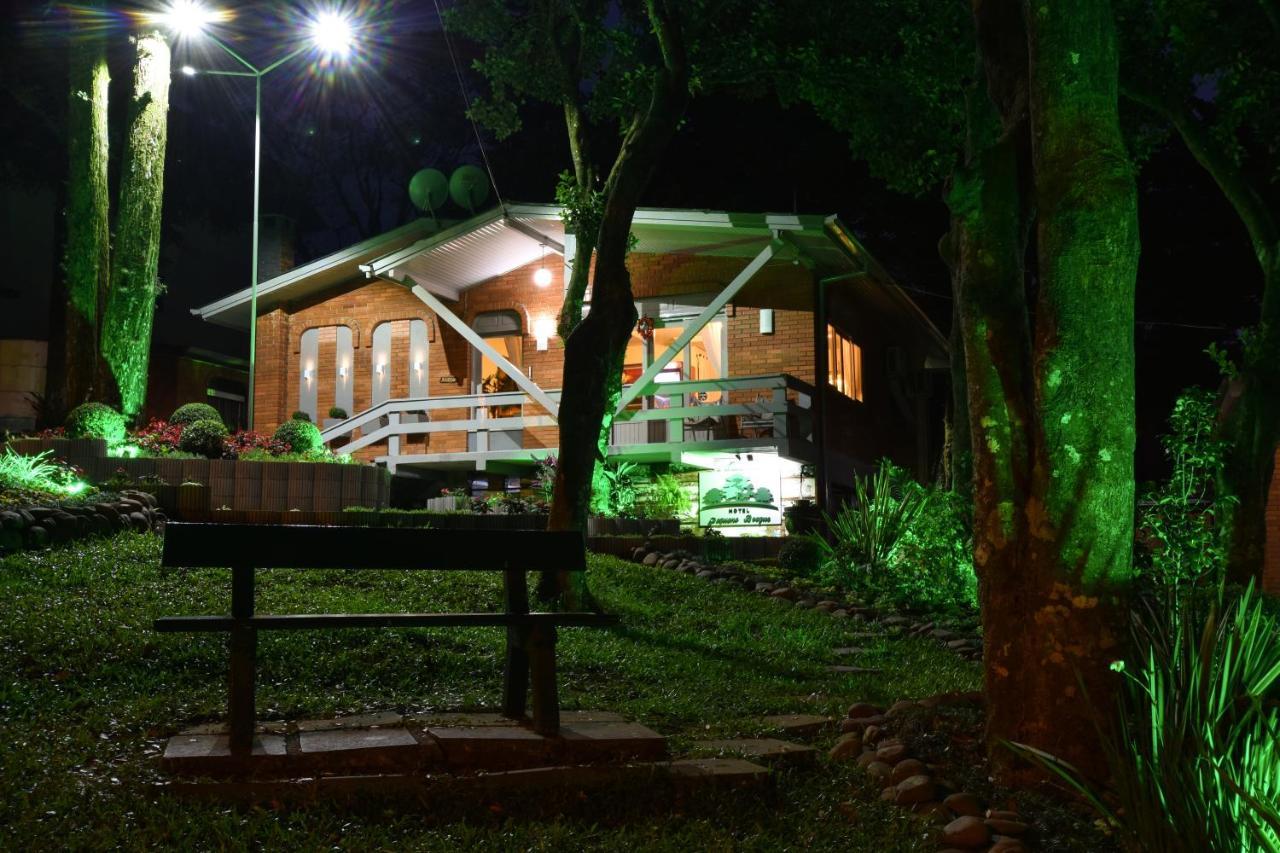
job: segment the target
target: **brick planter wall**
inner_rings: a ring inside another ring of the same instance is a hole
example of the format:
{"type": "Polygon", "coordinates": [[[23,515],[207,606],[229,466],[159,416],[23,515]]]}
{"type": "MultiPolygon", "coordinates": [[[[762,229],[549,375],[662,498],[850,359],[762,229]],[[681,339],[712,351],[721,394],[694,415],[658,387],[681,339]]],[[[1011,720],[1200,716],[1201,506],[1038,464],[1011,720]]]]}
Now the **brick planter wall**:
{"type": "Polygon", "coordinates": [[[355,506],[382,508],[389,506],[390,475],[385,469],[367,465],[191,459],[114,458],[106,456],[105,442],[100,440],[20,439],[8,442],[15,452],[31,455],[51,449],[54,456],[83,470],[88,481],[100,486],[121,471],[135,484],[142,477],[162,479],[164,484],[137,484],[154,495],[163,509],[179,518],[194,518],[222,507],[238,511],[307,512],[337,512],[355,506]]]}

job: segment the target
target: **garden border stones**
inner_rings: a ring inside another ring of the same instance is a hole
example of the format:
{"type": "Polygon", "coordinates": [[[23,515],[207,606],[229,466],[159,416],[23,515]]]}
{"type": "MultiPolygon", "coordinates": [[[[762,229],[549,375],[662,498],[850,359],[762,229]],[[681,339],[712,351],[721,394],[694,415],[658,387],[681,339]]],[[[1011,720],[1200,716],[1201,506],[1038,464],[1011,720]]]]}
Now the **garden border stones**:
{"type": "Polygon", "coordinates": [[[55,504],[16,508],[0,511],[0,553],[37,549],[97,536],[107,536],[126,530],[145,532],[162,530],[166,519],[165,513],[157,507],[155,496],[136,490],[125,490],[114,496],[104,496],[98,500],[75,504],[55,504]]]}

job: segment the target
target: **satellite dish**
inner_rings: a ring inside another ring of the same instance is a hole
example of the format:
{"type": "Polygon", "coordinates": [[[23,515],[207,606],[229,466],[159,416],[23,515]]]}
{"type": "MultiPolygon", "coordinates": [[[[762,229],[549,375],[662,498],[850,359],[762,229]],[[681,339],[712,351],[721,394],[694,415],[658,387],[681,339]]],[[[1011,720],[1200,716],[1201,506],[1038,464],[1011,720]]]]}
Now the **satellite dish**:
{"type": "Polygon", "coordinates": [[[449,181],[441,171],[431,168],[427,168],[419,171],[413,175],[409,183],[409,194],[413,203],[418,209],[432,214],[445,203],[449,195],[449,181]]]}
{"type": "Polygon", "coordinates": [[[488,197],[489,191],[489,184],[486,173],[481,169],[473,165],[462,165],[454,171],[449,180],[449,193],[454,202],[459,206],[465,208],[474,214],[478,206],[482,205],[488,197]]]}

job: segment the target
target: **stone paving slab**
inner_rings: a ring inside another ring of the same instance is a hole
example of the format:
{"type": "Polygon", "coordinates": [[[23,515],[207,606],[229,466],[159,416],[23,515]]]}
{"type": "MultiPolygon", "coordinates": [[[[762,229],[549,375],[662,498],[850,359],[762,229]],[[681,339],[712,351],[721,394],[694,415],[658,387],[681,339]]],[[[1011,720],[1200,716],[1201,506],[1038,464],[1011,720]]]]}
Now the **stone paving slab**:
{"type": "Polygon", "coordinates": [[[829,671],[839,674],[880,674],[883,670],[879,668],[863,667],[848,665],[833,665],[826,667],[829,671]]]}
{"type": "Polygon", "coordinates": [[[558,757],[565,763],[636,760],[659,760],[667,757],[667,746],[665,737],[637,723],[603,721],[562,724],[556,750],[558,757]]]}
{"type": "Polygon", "coordinates": [[[391,712],[379,712],[321,720],[307,720],[299,721],[296,727],[299,732],[312,732],[334,730],[401,726],[405,720],[399,713],[391,712]]]}
{"type": "Polygon", "coordinates": [[[435,741],[430,740],[420,743],[410,731],[400,727],[344,729],[301,732],[298,737],[299,753],[295,766],[311,772],[327,774],[339,774],[387,771],[415,771],[425,767],[439,767],[443,762],[442,751],[435,741]]]}
{"type": "Polygon", "coordinates": [[[672,777],[678,784],[689,785],[700,785],[707,784],[735,788],[755,786],[765,783],[769,778],[769,770],[744,759],[706,758],[708,759],[685,759],[671,762],[670,769],[672,777]]]}
{"type": "Polygon", "coordinates": [[[430,726],[465,726],[469,727],[488,726],[521,726],[525,721],[510,718],[494,712],[422,712],[406,715],[404,719],[406,725],[430,726]]]}
{"type": "Polygon", "coordinates": [[[763,721],[768,725],[796,737],[813,737],[832,727],[835,723],[830,717],[808,714],[785,714],[765,717],[763,721]]]}
{"type": "Polygon", "coordinates": [[[232,756],[229,736],[218,734],[194,734],[190,735],[177,735],[169,739],[161,759],[161,765],[167,771],[178,774],[205,774],[216,775],[242,773],[267,774],[280,771],[288,764],[285,736],[265,734],[254,736],[250,757],[232,756]]]}
{"type": "Polygon", "coordinates": [[[447,765],[453,770],[484,769],[519,769],[550,764],[553,758],[552,741],[530,730],[517,726],[431,726],[425,732],[438,743],[447,765]]]}
{"type": "MultiPolygon", "coordinates": [[[[197,725],[181,731],[179,735],[227,735],[230,727],[224,722],[216,722],[197,725]]],[[[254,728],[256,734],[272,734],[285,735],[288,729],[288,723],[284,721],[259,721],[254,728]]]]}
{"type": "Polygon", "coordinates": [[[693,742],[694,750],[733,755],[772,766],[794,766],[811,765],[816,763],[818,750],[812,746],[794,743],[774,738],[759,738],[755,739],[732,739],[701,741],[693,742]]]}

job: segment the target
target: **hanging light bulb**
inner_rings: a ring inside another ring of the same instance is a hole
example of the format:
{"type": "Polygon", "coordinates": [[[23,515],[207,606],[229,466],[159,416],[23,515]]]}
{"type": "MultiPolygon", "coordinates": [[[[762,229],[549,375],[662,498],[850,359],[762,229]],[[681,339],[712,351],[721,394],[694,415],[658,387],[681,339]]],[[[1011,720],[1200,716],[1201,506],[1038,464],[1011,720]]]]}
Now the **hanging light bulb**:
{"type": "Polygon", "coordinates": [[[539,268],[535,272],[533,278],[535,284],[539,287],[546,287],[551,283],[552,279],[551,271],[545,266],[546,248],[544,243],[541,248],[542,250],[542,255],[539,268]]]}

